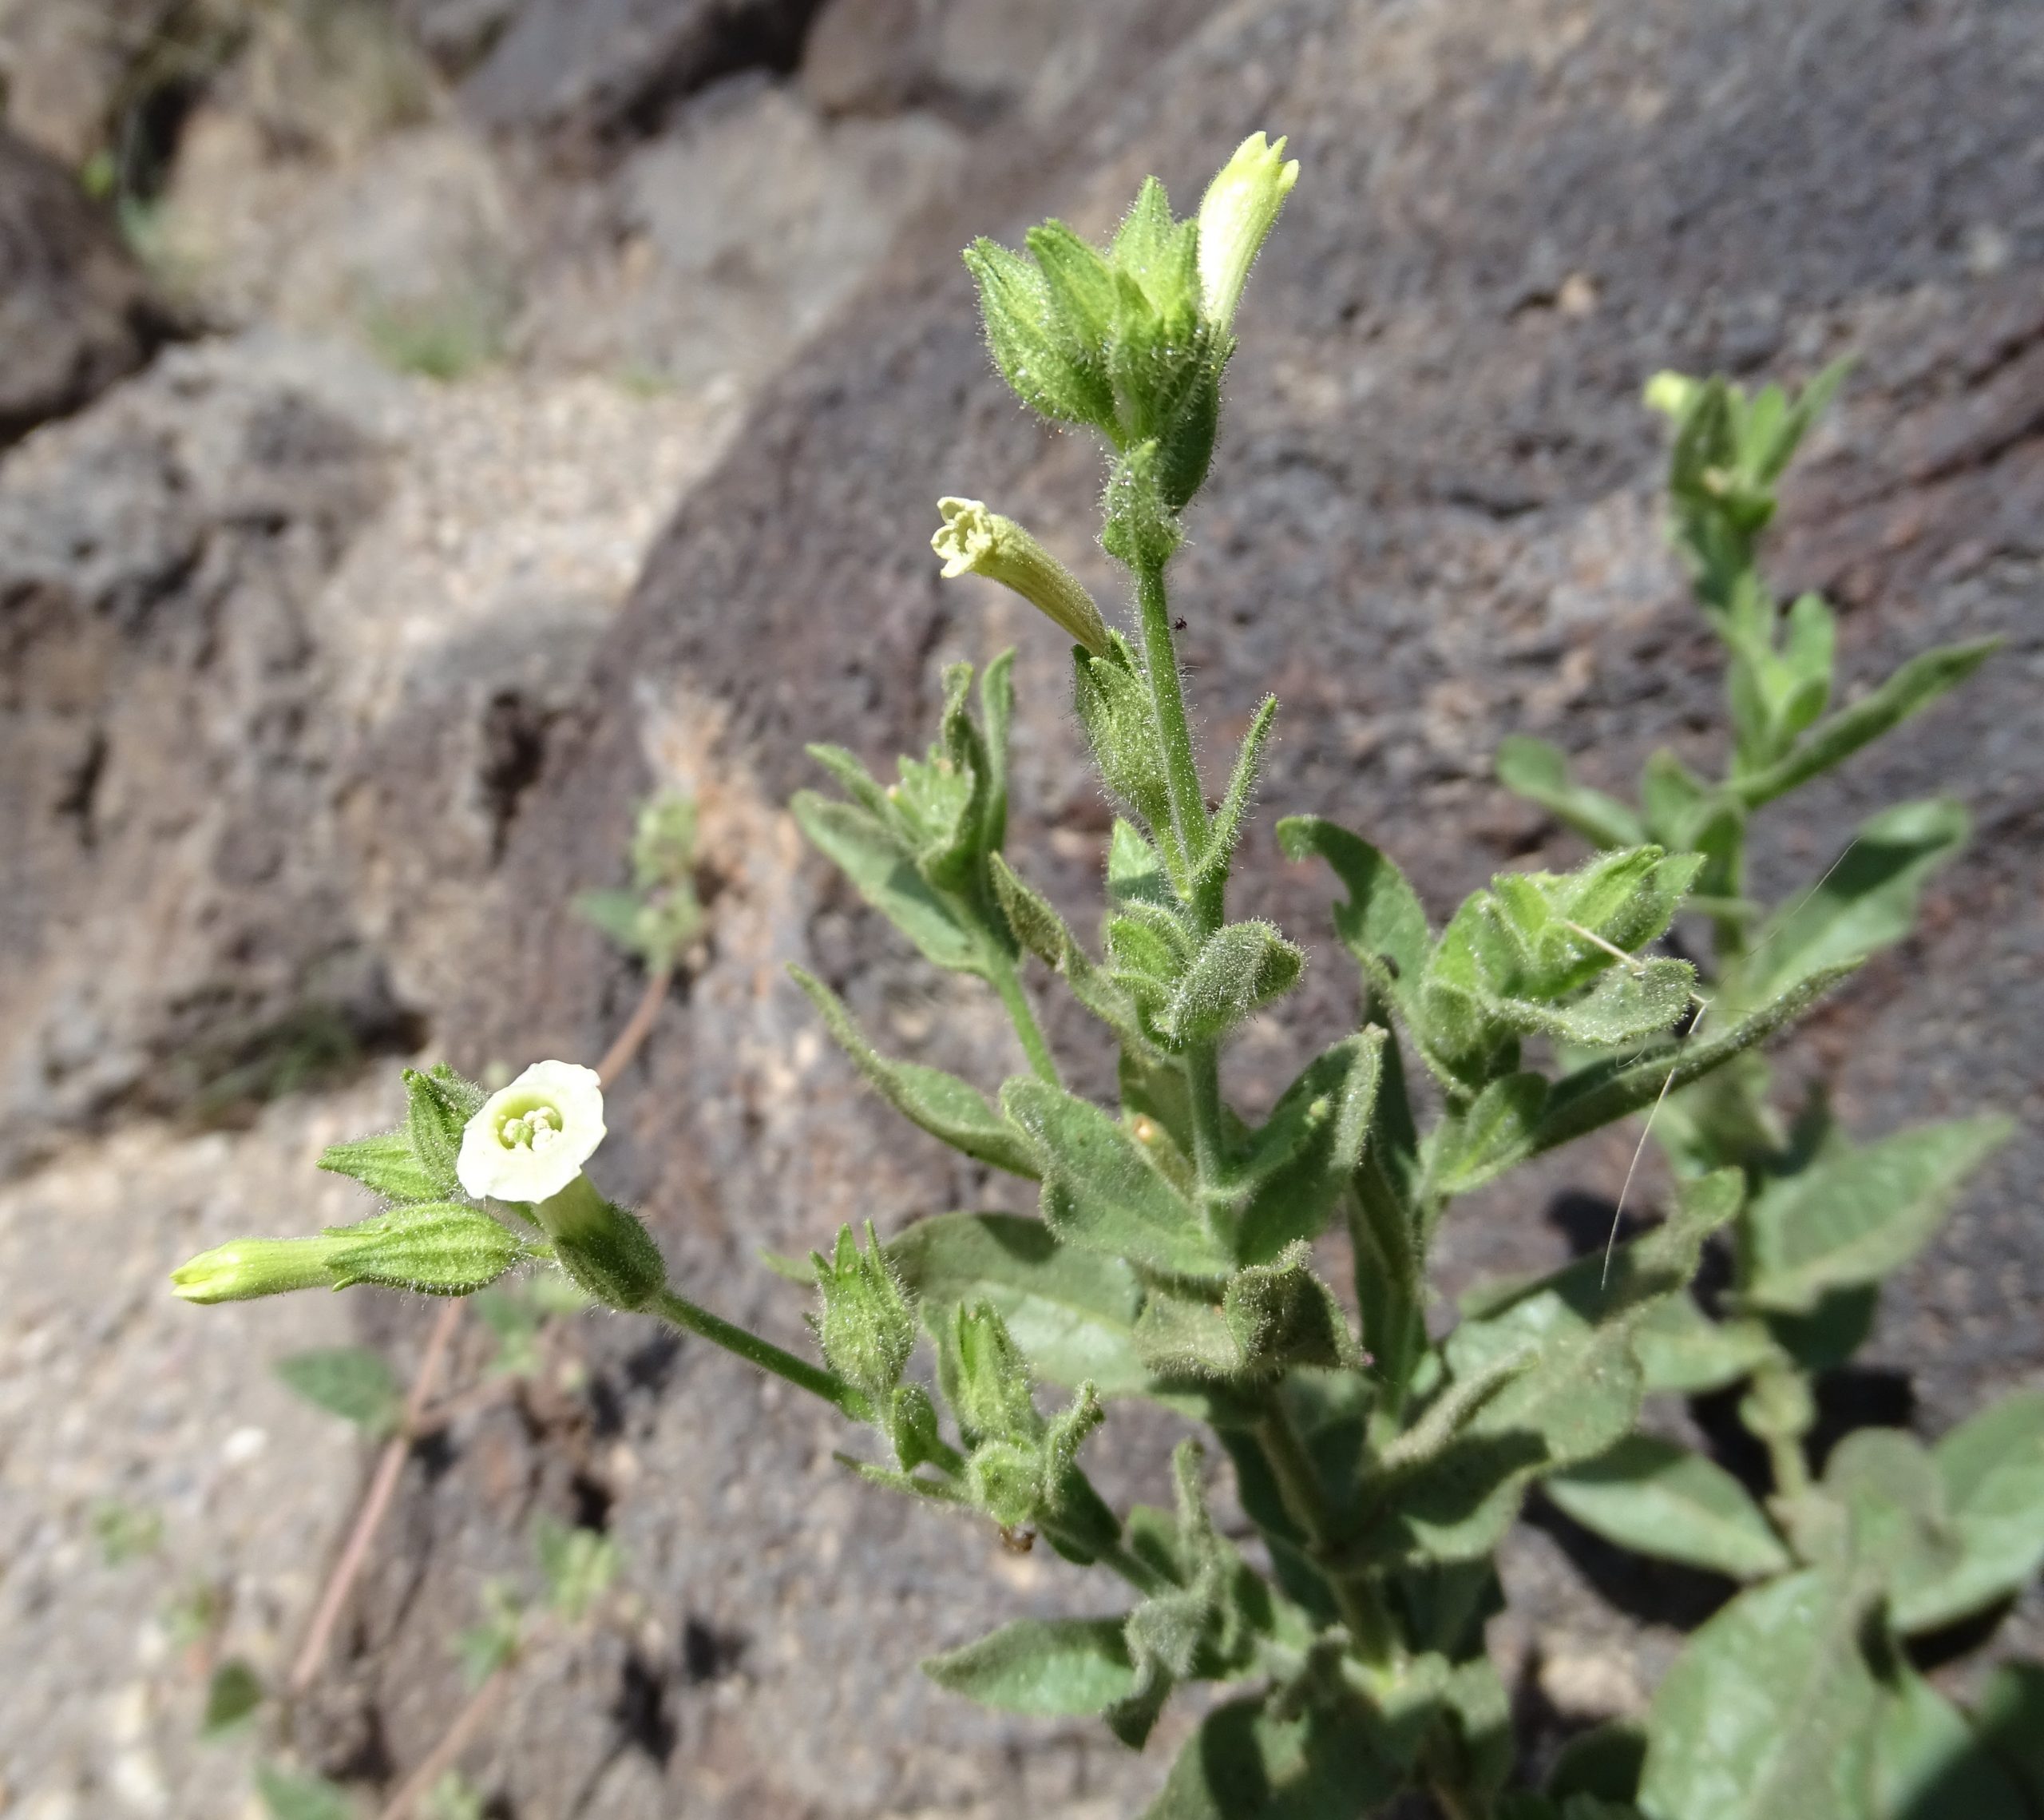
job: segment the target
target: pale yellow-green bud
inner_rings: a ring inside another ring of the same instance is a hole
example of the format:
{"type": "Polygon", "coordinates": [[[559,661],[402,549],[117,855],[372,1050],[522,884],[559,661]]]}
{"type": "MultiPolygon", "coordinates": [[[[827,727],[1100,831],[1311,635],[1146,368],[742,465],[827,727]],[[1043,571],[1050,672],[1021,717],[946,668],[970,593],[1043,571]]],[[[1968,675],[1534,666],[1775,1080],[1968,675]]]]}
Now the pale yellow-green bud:
{"type": "Polygon", "coordinates": [[[173,1292],[190,1303],[204,1304],[252,1299],[303,1289],[333,1287],[334,1277],[329,1260],[335,1247],[331,1239],[324,1236],[284,1239],[241,1239],[225,1243],[195,1256],[172,1274],[173,1292]]]}
{"type": "Polygon", "coordinates": [[[1647,383],[1642,393],[1645,406],[1679,422],[1702,386],[1699,381],[1672,371],[1665,370],[1654,375],[1647,383]]]}
{"type": "Polygon", "coordinates": [[[941,573],[946,580],[969,573],[986,576],[1016,592],[1095,655],[1106,656],[1111,647],[1104,621],[1090,593],[1071,572],[1016,521],[990,511],[982,502],[947,496],[937,502],[945,525],[932,538],[932,547],[945,562],[941,573]]]}
{"type": "Polygon", "coordinates": [[[1252,264],[1298,176],[1299,163],[1281,157],[1286,141],[1281,137],[1270,145],[1261,131],[1246,139],[1209,185],[1198,213],[1198,266],[1204,318],[1218,335],[1228,331],[1252,264]]]}

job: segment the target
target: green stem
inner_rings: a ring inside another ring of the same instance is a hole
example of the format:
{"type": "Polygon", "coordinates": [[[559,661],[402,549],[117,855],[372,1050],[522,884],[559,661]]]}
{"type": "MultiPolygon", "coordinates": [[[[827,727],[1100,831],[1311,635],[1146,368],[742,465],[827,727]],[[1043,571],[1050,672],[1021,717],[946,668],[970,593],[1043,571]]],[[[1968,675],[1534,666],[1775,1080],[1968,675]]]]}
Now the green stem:
{"type": "Polygon", "coordinates": [[[1330,1559],[1334,1552],[1331,1520],[1320,1478],[1277,1389],[1268,1390],[1255,1431],[1287,1511],[1305,1537],[1309,1555],[1329,1584],[1357,1656],[1368,1663],[1389,1661],[1396,1649],[1391,1619],[1365,1569],[1337,1568],[1330,1559]]]}
{"type": "MultiPolygon", "coordinates": [[[[1176,658],[1162,564],[1137,565],[1138,596],[1145,667],[1150,684],[1154,714],[1163,745],[1175,835],[1188,869],[1196,867],[1205,850],[1208,823],[1176,658]]],[[[1218,926],[1218,914],[1209,918],[1203,903],[1197,906],[1206,934],[1218,926]]],[[[1214,894],[1202,892],[1202,901],[1214,894]]]]}
{"type": "Polygon", "coordinates": [[[1040,1025],[1022,988],[1018,969],[1004,955],[990,962],[988,976],[1008,1012],[1029,1064],[1039,1078],[1054,1086],[1061,1084],[1060,1072],[1040,1025]]]}
{"type": "Polygon", "coordinates": [[[871,1412],[865,1395],[834,1374],[802,1359],[706,1310],[670,1289],[664,1289],[650,1303],[647,1310],[682,1330],[707,1340],[747,1361],[829,1402],[854,1420],[870,1420],[871,1412]]]}
{"type": "Polygon", "coordinates": [[[1203,1188],[1216,1187],[1223,1177],[1226,1158],[1225,1132],[1219,1084],[1218,1045],[1198,1045],[1186,1053],[1184,1063],[1189,1091],[1189,1105],[1194,1148],[1194,1161],[1199,1182],[1203,1188]]]}

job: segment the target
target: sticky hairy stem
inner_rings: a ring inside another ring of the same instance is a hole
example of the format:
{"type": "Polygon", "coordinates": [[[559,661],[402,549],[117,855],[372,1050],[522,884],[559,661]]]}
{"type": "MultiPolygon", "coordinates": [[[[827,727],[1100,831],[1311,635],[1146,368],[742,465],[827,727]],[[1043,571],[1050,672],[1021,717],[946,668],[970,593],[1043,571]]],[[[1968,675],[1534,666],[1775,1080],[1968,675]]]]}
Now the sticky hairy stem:
{"type": "Polygon", "coordinates": [[[646,1310],[688,1333],[707,1340],[743,1359],[829,1402],[856,1421],[869,1420],[871,1414],[866,1398],[853,1386],[835,1375],[716,1315],[668,1288],[656,1295],[646,1310]]]}
{"type": "Polygon", "coordinates": [[[1395,1647],[1391,1623],[1379,1595],[1364,1570],[1337,1567],[1330,1560],[1334,1552],[1332,1521],[1319,1476],[1277,1388],[1267,1390],[1255,1432],[1275,1479],[1285,1507],[1306,1539],[1309,1553],[1327,1582],[1352,1640],[1353,1652],[1365,1662],[1379,1663],[1391,1659],[1395,1647]]]}
{"type": "Polygon", "coordinates": [[[1039,1078],[1054,1086],[1062,1084],[1057,1065],[1024,992],[1016,966],[1004,955],[989,964],[989,978],[1009,1016],[1031,1069],[1039,1078]]]}
{"type": "MultiPolygon", "coordinates": [[[[1163,747],[1175,834],[1188,870],[1196,867],[1205,850],[1208,823],[1176,657],[1162,564],[1143,563],[1137,567],[1138,596],[1144,659],[1155,720],[1163,747]]],[[[1198,904],[1204,934],[1218,926],[1218,916],[1209,918],[1198,904]]]]}

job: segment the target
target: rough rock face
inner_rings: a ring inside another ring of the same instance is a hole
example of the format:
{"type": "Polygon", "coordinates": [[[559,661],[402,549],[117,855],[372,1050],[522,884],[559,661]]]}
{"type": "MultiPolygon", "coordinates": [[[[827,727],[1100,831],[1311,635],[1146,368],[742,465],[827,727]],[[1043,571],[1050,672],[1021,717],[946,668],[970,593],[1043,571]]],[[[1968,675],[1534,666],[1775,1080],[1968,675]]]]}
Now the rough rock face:
{"type": "MultiPolygon", "coordinates": [[[[925,544],[941,493],[974,493],[1023,517],[1114,598],[1116,579],[1092,545],[1092,454],[1038,434],[986,366],[956,249],[1057,212],[1095,233],[1154,169],[1181,205],[1241,133],[1289,130],[1307,173],[1253,285],[1217,478],[1176,571],[1210,766],[1266,687],[1286,704],[1238,907],[1275,915],[1314,949],[1303,1029],[1246,1034],[1229,1065],[1246,1106],[1288,1078],[1297,1048],[1353,1014],[1346,965],[1325,938],[1325,880],[1279,866],[1269,822],[1281,810],[1318,810],[1379,839],[1410,870],[1437,914],[1499,866],[1571,846],[1488,781],[1503,734],[1559,737],[1622,787],[1656,743],[1706,758],[1715,674],[1661,545],[1642,379],[1666,364],[1793,376],[1849,347],[1862,361],[1835,422],[1791,489],[1777,562],[1786,581],[1827,588],[1847,610],[1841,635],[1854,679],[1941,638],[2002,630],[2011,648],[1970,688],[1782,815],[1761,858],[1769,889],[1814,875],[1858,815],[1904,795],[1951,788],[1980,829],[1939,884],[1924,934],[1870,969],[1796,1042],[1786,1066],[1836,1071],[1856,1130],[1938,1115],[1979,1093],[2016,1112],[2023,1136],[1891,1299],[1876,1363],[1912,1374],[1934,1431],[1995,1382],[2034,1373],[2044,1254],[2022,1186],[2035,1180],[2044,594],[2044,34],[2011,0],[1279,0],[1240,6],[915,8],[904,62],[804,69],[802,91],[842,119],[786,138],[806,170],[871,125],[867,111],[1005,89],[1015,105],[961,156],[955,199],[752,412],[716,471],[690,494],[615,628],[605,631],[648,519],[723,445],[671,402],[632,413],[590,394],[525,412],[260,341],[176,356],[0,470],[0,850],[21,856],[0,913],[0,1102],[10,1137],[144,1103],[165,1064],[190,1051],[256,1064],[306,1005],[381,1005],[477,1070],[542,1054],[593,1057],[637,981],[564,910],[571,889],[616,877],[633,803],[656,782],[698,794],[708,954],[613,1097],[606,1187],[636,1200],[705,1301],[793,1344],[802,1299],[753,1259],[820,1242],[841,1221],[986,1203],[1014,1186],[988,1181],[889,1117],[831,1051],[782,969],[799,959],[830,978],[893,1051],[994,1084],[1016,1064],[994,1017],[970,991],[925,969],[804,851],[781,807],[821,737],[881,759],[921,745],[941,663],[1019,646],[1017,861],[1075,913],[1087,910],[1107,819],[1079,763],[1061,645],[1017,603],[938,582],[925,544]],[[1075,20],[1111,14],[1130,34],[1088,39],[1075,20]]],[[[343,1669],[303,1716],[299,1740],[334,1773],[386,1786],[421,1759],[461,1699],[449,1636],[473,1619],[482,1576],[517,1571],[536,1509],[608,1521],[643,1605],[636,1623],[533,1663],[469,1766],[477,1784],[529,1815],[1133,1812],[1162,1776],[1183,1711],[1141,1759],[1096,1729],[1003,1720],[936,1693],[914,1661],[1024,1611],[1110,1611],[1117,1596],[1052,1561],[852,1484],[830,1460],[842,1425],[694,1344],[619,1319],[577,1323],[588,1389],[567,1411],[502,1406],[469,1414],[414,1473],[345,1639],[343,1669]]],[[[343,1212],[305,1172],[319,1140],[391,1115],[370,1085],[166,1154],[125,1134],[7,1190],[4,1229],[34,1232],[74,1200],[162,1211],[158,1267],[250,1222],[308,1226],[343,1212]]],[[[1579,1537],[1522,1533],[1506,1561],[1518,1604],[1499,1646],[1575,1719],[1634,1707],[1678,1640],[1658,1592],[1583,1557],[1579,1537]]],[[[64,1393],[119,1408],[131,1378],[187,1369],[208,1387],[217,1430],[164,1416],[167,1465],[137,1440],[137,1493],[251,1536],[263,1489],[286,1481],[172,1469],[198,1450],[275,1426],[252,1366],[305,1337],[220,1310],[110,1330],[106,1365],[64,1393]]],[[[221,1811],[218,1781],[153,1728],[189,1732],[190,1689],[103,1739],[9,1723],[10,1780],[37,1815],[221,1811]]],[[[1450,1286],[1480,1271],[1539,1265],[1567,1248],[1566,1188],[1609,1195],[1626,1146],[1579,1147],[1513,1204],[1469,1208],[1449,1231],[1450,1286]]],[[[675,193],[702,166],[656,143],[626,156],[632,232],[664,258],[711,242],[675,193]]],[[[64,1567],[51,1531],[76,1513],[65,1429],[21,1454],[37,1476],[9,1530],[34,1592],[64,1567]]],[[[262,1662],[310,1596],[298,1534],[252,1541],[246,1628],[228,1636],[262,1662]]],[[[106,1300],[84,1269],[22,1291],[0,1326],[59,1335],[106,1300]]],[[[1160,1497],[1169,1425],[1116,1416],[1118,1497],[1160,1497]]],[[[516,0],[417,6],[508,43],[516,0]]],[[[869,46],[889,8],[838,0],[837,42],[869,46]]],[[[126,1583],[67,1593],[117,1643],[126,1583]]],[[[353,1317],[379,1338],[416,1330],[419,1312],[366,1297],[353,1317]]],[[[751,85],[695,105],[746,107],[788,125],[781,89],[751,85]]],[[[0,1386],[39,1384],[46,1337],[0,1367],[0,1386]]],[[[113,1217],[81,1227],[81,1243],[137,1242],[113,1217]]],[[[272,1458],[336,1498],[292,1441],[272,1458]]]]}
{"type": "Polygon", "coordinates": [[[76,410],[144,361],[170,331],[170,320],[109,226],[89,204],[72,175],[53,159],[0,126],[0,447],[46,419],[76,410]]]}
{"type": "MultiPolygon", "coordinates": [[[[986,367],[956,245],[1055,209],[1099,232],[1148,169],[1190,204],[1217,151],[1252,125],[1289,129],[1308,172],[1254,287],[1223,454],[1176,582],[1211,752],[1270,685],[1286,703],[1265,803],[1332,813],[1368,831],[1407,865],[1438,914],[1502,862],[1570,846],[1488,782],[1490,752],[1513,729],[1561,737],[1614,786],[1658,743],[1705,755],[1714,663],[1659,543],[1658,431],[1636,399],[1660,366],[1802,374],[1848,348],[1862,357],[1845,402],[1792,489],[1777,556],[1785,579],[1833,593],[1856,687],[1935,640],[2002,631],[2010,648],[1969,690],[1778,817],[1760,859],[1764,889],[1814,876],[1858,816],[1906,794],[1957,789],[1980,833],[1934,893],[1924,936],[1870,969],[1789,1052],[1790,1067],[1836,1069],[1841,1116],[1863,1132],[1991,1098],[2027,1125],[1890,1300],[1874,1363],[1911,1374],[1921,1418],[1939,1429],[1993,1385],[2035,1370],[2044,1255],[2022,1188],[2040,1166],[2036,1021],[2038,617],[2044,508],[2044,225],[2034,196],[2041,72],[2035,15],[1994,4],[1803,8],[1432,4],[1398,10],[1299,0],[1230,12],[1110,107],[1062,161],[1021,173],[984,155],[959,208],[779,386],[675,525],[602,660],[598,693],[554,748],[509,847],[505,870],[537,899],[564,868],[586,876],[620,850],[631,799],[661,775],[701,785],[719,898],[715,955],[617,1100],[609,1168],[711,1299],[793,1310],[745,1254],[817,1242],[842,1217],[902,1218],[988,1192],[855,1095],[778,968],[799,958],[834,979],[899,1052],[958,1065],[989,1087],[1013,1065],[989,1015],[966,1013],[794,846],[774,807],[806,775],[803,739],[839,739],[875,759],[922,741],[941,660],[1021,645],[1015,851],[1075,910],[1098,868],[1105,816],[1080,772],[1055,636],[1012,604],[939,584],[925,545],[940,492],[992,498],[1114,586],[1089,545],[1093,456],[1024,422],[986,367]]],[[[1044,1774],[1047,1735],[928,1700],[910,1664],[1016,1608],[984,1537],[780,1476],[812,1444],[810,1414],[771,1408],[742,1374],[687,1346],[615,1521],[656,1584],[696,1622],[747,1632],[740,1691],[691,1691],[683,1655],[671,1659],[671,1790],[693,1813],[917,1808],[969,1786],[1002,1813],[1098,1796],[1114,1811],[1161,1772],[1073,1746],[1067,1786],[1013,1788],[993,1750],[1044,1774]],[[706,1753],[734,1791],[722,1802],[699,1778],[706,1753]]],[[[476,1048],[588,1053],[610,973],[536,916],[513,931],[507,970],[545,985],[518,1000],[477,992],[443,1026],[476,1048]]],[[[1671,1644],[1571,1599],[1551,1543],[1520,1541],[1511,1565],[1579,1703],[1636,1698],[1671,1644]],[[1602,1679],[1581,1671],[1583,1636],[1638,1648],[1602,1679]]],[[[1324,934],[1325,879],[1275,867],[1266,819],[1250,857],[1273,870],[1242,899],[1317,944],[1309,1026],[1352,1015],[1352,987],[1324,934]]],[[[1551,1260],[1568,1241],[1524,1200],[1467,1213],[1445,1259],[1450,1275],[1551,1260]]],[[[1628,1147],[1619,1139],[1557,1159],[1547,1186],[1612,1192],[1628,1147]]],[[[1245,1100],[1274,1092],[1294,1057],[1252,1033],[1232,1065],[1245,1100]]],[[[1048,1600],[1086,1609],[1108,1595],[1060,1575],[1048,1600]]],[[[546,1773],[521,1743],[500,1763],[512,1786],[546,1773]]]]}

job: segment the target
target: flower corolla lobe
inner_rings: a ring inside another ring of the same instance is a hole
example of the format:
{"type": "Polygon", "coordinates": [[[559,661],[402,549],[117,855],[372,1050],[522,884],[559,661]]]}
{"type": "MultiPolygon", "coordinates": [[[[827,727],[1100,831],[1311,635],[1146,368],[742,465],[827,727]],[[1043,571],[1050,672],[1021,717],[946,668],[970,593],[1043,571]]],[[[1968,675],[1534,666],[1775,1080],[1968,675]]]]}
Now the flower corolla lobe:
{"type": "Polygon", "coordinates": [[[548,1199],[572,1183],[605,1136],[601,1080],[594,1069],[556,1060],[536,1063],[487,1100],[464,1128],[456,1171],[463,1191],[477,1198],[530,1203],[548,1199]]]}

